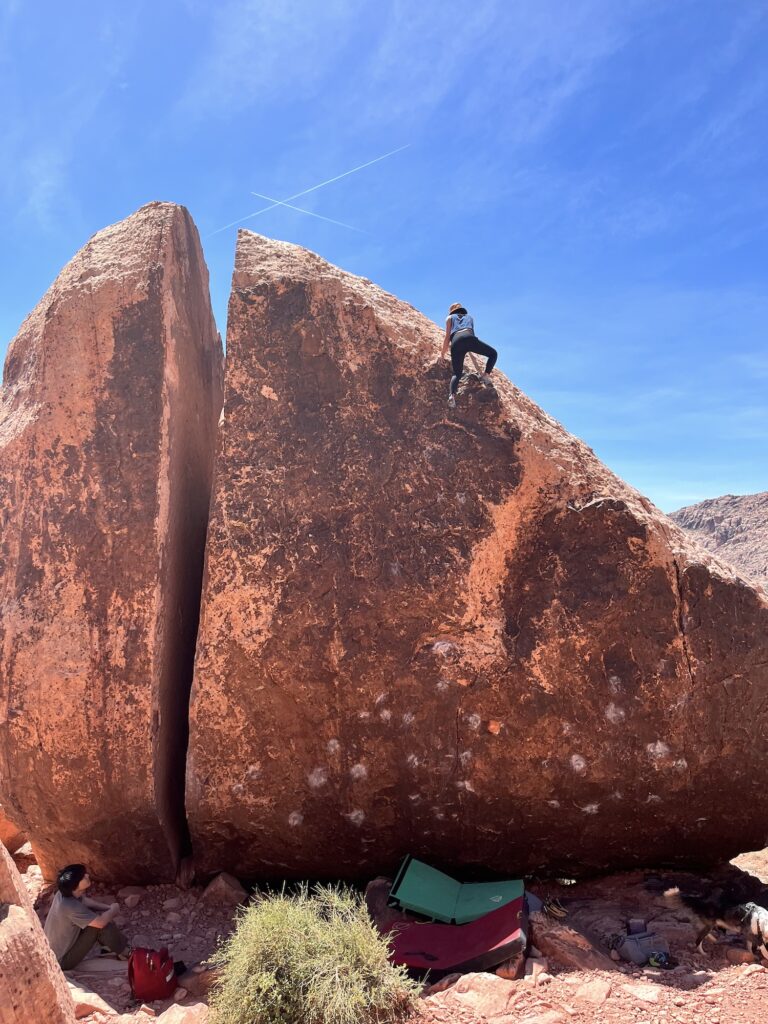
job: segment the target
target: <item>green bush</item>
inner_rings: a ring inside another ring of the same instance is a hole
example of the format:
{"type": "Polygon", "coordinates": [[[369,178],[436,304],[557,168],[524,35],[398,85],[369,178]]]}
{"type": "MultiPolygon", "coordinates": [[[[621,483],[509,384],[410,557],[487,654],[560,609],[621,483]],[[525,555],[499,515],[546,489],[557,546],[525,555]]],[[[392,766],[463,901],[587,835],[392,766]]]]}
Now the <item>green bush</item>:
{"type": "Polygon", "coordinates": [[[418,986],[409,979],[404,969],[389,964],[387,943],[374,927],[361,896],[349,888],[316,886],[311,892],[303,885],[296,894],[270,893],[245,908],[238,917],[235,933],[219,947],[212,960],[221,970],[221,979],[211,996],[212,1024],[390,1024],[404,1018],[413,1007],[418,986]]]}

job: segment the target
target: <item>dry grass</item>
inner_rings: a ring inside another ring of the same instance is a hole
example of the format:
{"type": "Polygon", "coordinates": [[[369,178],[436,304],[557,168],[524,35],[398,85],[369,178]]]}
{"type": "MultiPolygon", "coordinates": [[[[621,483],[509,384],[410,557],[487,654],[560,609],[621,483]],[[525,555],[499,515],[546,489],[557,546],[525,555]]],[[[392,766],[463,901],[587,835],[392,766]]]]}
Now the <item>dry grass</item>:
{"type": "Polygon", "coordinates": [[[251,904],[239,916],[234,934],[218,949],[213,959],[222,969],[222,978],[211,998],[212,1024],[394,1024],[410,1013],[418,988],[401,968],[394,967],[387,959],[387,944],[374,927],[361,896],[349,888],[317,886],[310,891],[305,885],[296,894],[272,893],[251,904]]]}

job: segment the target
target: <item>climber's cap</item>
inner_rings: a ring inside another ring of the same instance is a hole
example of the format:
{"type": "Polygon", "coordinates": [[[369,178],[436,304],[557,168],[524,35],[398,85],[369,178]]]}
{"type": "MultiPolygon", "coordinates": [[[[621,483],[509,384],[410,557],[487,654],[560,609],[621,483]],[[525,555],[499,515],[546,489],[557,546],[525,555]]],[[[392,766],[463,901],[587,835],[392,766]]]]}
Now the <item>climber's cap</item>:
{"type": "Polygon", "coordinates": [[[456,302],[451,305],[449,309],[449,315],[456,313],[466,314],[467,311],[464,306],[460,303],[456,302]]]}

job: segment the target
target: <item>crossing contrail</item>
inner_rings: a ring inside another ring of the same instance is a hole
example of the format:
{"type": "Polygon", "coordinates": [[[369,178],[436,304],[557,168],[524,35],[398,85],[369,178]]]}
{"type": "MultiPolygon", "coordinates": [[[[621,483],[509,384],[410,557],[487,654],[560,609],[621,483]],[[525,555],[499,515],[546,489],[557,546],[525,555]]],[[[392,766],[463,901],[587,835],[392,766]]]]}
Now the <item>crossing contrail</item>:
{"type": "Polygon", "coordinates": [[[345,227],[351,230],[360,232],[363,230],[353,226],[296,206],[286,201],[278,201],[269,196],[256,192],[250,193],[259,198],[265,199],[277,205],[285,207],[317,218],[339,226],[345,227]]]}
{"type": "Polygon", "coordinates": [[[301,197],[384,160],[408,148],[410,144],[407,144],[345,172],[284,199],[279,201],[272,201],[270,205],[211,232],[207,237],[212,236],[264,213],[279,206],[301,197]]]}

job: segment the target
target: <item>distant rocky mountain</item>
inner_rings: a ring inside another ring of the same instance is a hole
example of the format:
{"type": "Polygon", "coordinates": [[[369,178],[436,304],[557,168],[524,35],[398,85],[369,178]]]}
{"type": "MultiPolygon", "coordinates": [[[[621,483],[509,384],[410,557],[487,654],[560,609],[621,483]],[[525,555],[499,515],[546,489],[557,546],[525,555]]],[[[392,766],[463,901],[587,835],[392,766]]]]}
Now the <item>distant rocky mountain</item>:
{"type": "Polygon", "coordinates": [[[683,508],[671,514],[671,518],[679,525],[693,534],[707,549],[730,562],[752,579],[768,590],[768,491],[747,495],[726,495],[683,508]]]}

